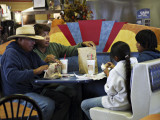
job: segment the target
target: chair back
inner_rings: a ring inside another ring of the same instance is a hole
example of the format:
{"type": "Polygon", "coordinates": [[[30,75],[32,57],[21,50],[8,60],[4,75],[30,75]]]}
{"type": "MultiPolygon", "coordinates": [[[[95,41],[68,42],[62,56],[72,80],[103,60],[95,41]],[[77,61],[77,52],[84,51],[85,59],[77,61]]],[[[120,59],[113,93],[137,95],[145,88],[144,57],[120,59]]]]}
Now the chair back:
{"type": "Polygon", "coordinates": [[[160,82],[160,59],[155,59],[157,60],[153,60],[140,63],[136,64],[133,68],[132,86],[131,91],[131,98],[133,115],[133,119],[136,120],[141,118],[150,114],[160,113],[160,104],[159,99],[160,101],[160,86],[159,88],[160,82]]]}
{"type": "Polygon", "coordinates": [[[34,118],[32,117],[36,115],[36,119],[35,117],[34,120],[38,119],[36,120],[43,120],[42,117],[42,113],[39,107],[36,102],[27,96],[22,95],[18,94],[14,94],[16,95],[13,95],[1,98],[0,101],[0,110],[1,112],[0,117],[2,120],[5,119],[17,119],[26,120],[24,119],[30,120],[34,118]],[[24,103],[24,105],[21,105],[21,103],[24,103]],[[30,108],[27,107],[29,106],[30,108]]]}

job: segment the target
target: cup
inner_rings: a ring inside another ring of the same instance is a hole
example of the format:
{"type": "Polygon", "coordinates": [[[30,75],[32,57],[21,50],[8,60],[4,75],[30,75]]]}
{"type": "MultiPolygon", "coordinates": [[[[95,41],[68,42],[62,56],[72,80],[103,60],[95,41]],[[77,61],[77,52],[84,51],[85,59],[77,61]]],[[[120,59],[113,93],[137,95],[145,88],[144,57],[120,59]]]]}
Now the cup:
{"type": "Polygon", "coordinates": [[[95,60],[87,60],[87,62],[88,74],[92,75],[95,74],[95,60]]]}
{"type": "Polygon", "coordinates": [[[62,64],[62,74],[67,74],[68,70],[68,59],[62,59],[60,60],[62,64]]]}

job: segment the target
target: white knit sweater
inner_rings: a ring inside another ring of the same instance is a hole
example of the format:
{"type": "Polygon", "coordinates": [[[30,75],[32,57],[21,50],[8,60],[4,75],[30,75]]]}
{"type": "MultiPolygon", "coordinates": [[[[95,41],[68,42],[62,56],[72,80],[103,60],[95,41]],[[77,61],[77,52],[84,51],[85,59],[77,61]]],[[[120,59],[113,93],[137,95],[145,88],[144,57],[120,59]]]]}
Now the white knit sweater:
{"type": "MultiPolygon", "coordinates": [[[[127,93],[125,85],[126,76],[125,69],[125,61],[123,60],[121,61],[119,61],[115,67],[109,72],[109,77],[108,75],[107,81],[104,87],[105,91],[107,94],[107,95],[102,97],[102,104],[104,108],[107,108],[113,110],[126,110],[130,108],[130,105],[127,98],[127,93]]],[[[133,57],[129,60],[131,60],[131,64],[132,66],[136,63],[138,63],[136,58],[134,57],[133,57]]]]}

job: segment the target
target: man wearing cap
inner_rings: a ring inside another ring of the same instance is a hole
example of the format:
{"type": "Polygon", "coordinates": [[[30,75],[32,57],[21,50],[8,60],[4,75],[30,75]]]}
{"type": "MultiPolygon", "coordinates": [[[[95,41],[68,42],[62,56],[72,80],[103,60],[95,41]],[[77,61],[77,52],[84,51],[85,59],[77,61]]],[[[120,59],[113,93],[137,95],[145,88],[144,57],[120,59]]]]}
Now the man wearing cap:
{"type": "Polygon", "coordinates": [[[15,39],[17,40],[15,41],[10,43],[7,47],[5,52],[2,57],[1,62],[1,66],[2,86],[3,92],[5,96],[7,96],[13,94],[24,94],[30,97],[35,100],[40,107],[42,111],[44,120],[52,120],[50,119],[59,120],[68,120],[68,119],[67,115],[70,104],[70,99],[66,96],[62,94],[51,89],[46,92],[42,95],[43,87],[45,87],[41,85],[37,85],[34,83],[34,79],[37,79],[43,77],[44,70],[48,70],[48,64],[41,60],[39,56],[34,52],[33,53],[33,48],[35,44],[35,40],[44,40],[44,38],[40,36],[35,35],[35,31],[33,27],[28,26],[26,27],[20,27],[16,29],[16,35],[15,35],[8,37],[8,40],[15,39]],[[57,112],[53,110],[55,109],[55,104],[59,105],[58,111],[61,111],[61,115],[57,114],[57,112]]]}

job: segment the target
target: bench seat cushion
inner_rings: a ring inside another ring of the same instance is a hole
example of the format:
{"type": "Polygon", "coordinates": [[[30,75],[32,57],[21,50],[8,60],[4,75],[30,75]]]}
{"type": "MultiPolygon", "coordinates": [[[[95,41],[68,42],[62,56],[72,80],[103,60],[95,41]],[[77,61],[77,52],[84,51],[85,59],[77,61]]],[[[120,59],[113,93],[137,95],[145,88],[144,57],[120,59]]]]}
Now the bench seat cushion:
{"type": "Polygon", "coordinates": [[[130,111],[113,111],[105,108],[97,107],[93,107],[95,108],[91,108],[90,111],[90,115],[92,119],[93,120],[113,120],[111,119],[118,120],[128,120],[128,118],[132,118],[132,112],[130,111]]]}

